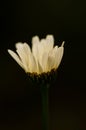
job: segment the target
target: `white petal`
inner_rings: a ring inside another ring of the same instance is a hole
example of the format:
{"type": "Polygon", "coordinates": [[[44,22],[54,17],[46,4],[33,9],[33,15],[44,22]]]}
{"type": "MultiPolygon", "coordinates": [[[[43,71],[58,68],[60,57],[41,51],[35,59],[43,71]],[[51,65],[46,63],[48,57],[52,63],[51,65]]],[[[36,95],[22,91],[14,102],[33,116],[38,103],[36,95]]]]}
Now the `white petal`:
{"type": "Polygon", "coordinates": [[[56,53],[55,59],[56,59],[55,65],[55,69],[56,67],[57,69],[60,64],[63,56],[64,51],[64,47],[60,46],[62,47],[59,47],[57,52],[56,53]]]}
{"type": "Polygon", "coordinates": [[[49,71],[50,71],[55,68],[56,64],[56,59],[57,61],[56,56],[57,53],[56,53],[58,50],[58,46],[55,46],[50,52],[48,58],[48,67],[49,71]]]}
{"type": "Polygon", "coordinates": [[[45,38],[44,40],[43,38],[38,46],[38,55],[39,53],[38,58],[39,62],[41,62],[39,61],[43,59],[42,58],[45,52],[46,53],[47,53],[46,42],[45,38]]]}
{"type": "Polygon", "coordinates": [[[40,74],[43,73],[43,69],[39,62],[38,63],[38,70],[40,70],[36,73],[40,74]]]}
{"type": "Polygon", "coordinates": [[[61,46],[64,47],[64,45],[65,41],[63,41],[61,46]]]}
{"type": "Polygon", "coordinates": [[[26,49],[24,44],[22,43],[17,43],[16,46],[17,50],[16,51],[21,59],[22,62],[26,72],[28,71],[28,58],[26,49]]]}
{"type": "Polygon", "coordinates": [[[32,39],[32,45],[36,43],[39,43],[39,37],[38,36],[34,36],[32,39]]]}
{"type": "Polygon", "coordinates": [[[49,50],[49,51],[53,49],[54,43],[54,39],[53,35],[48,35],[46,36],[46,40],[48,47],[47,49],[49,50]]]}
{"type": "Polygon", "coordinates": [[[36,36],[32,38],[32,49],[33,57],[34,55],[36,62],[38,58],[38,48],[39,42],[39,38],[40,37],[36,36]]]}
{"type": "Polygon", "coordinates": [[[48,71],[52,71],[50,70],[54,69],[54,57],[50,56],[48,58],[48,71]]]}
{"type": "Polygon", "coordinates": [[[23,46],[24,46],[24,50],[27,56],[29,56],[29,55],[31,52],[30,46],[26,43],[24,43],[23,46]]]}
{"type": "Polygon", "coordinates": [[[39,40],[40,39],[36,36],[32,38],[32,51],[33,55],[35,58],[37,69],[37,73],[41,73],[43,71],[42,68],[43,70],[42,65],[42,58],[44,51],[44,42],[43,38],[40,42],[39,40]]]}
{"type": "Polygon", "coordinates": [[[15,44],[16,49],[18,49],[22,47],[23,45],[23,43],[19,42],[15,44]]]}
{"type": "Polygon", "coordinates": [[[38,49],[39,43],[39,38],[40,37],[36,36],[32,38],[32,53],[34,57],[36,62],[37,71],[39,74],[39,68],[38,61],[39,53],[38,49]]]}
{"type": "MultiPolygon", "coordinates": [[[[22,46],[23,47],[18,48],[18,45],[17,46],[18,50],[17,48],[17,51],[21,58],[23,63],[24,63],[25,69],[26,67],[26,72],[32,72],[30,73],[35,72],[37,72],[37,65],[34,57],[32,53],[28,44],[26,43],[25,42],[22,46]],[[22,54],[21,52],[22,50],[22,54]],[[21,49],[20,50],[20,48],[21,48],[21,49]]],[[[20,47],[21,45],[22,44],[19,45],[20,47]]]]}
{"type": "Polygon", "coordinates": [[[8,49],[8,52],[19,65],[24,69],[23,65],[20,59],[17,54],[13,52],[13,51],[8,49]]]}
{"type": "Polygon", "coordinates": [[[38,45],[34,43],[32,47],[32,52],[36,60],[38,59],[38,45]]]}
{"type": "Polygon", "coordinates": [[[41,62],[40,62],[43,72],[48,72],[48,53],[44,53],[41,58],[41,62]]]}
{"type": "Polygon", "coordinates": [[[29,66],[28,71],[33,72],[37,72],[37,65],[34,57],[30,49],[30,48],[27,43],[24,43],[24,48],[26,53],[28,66],[28,68],[29,66]]]}

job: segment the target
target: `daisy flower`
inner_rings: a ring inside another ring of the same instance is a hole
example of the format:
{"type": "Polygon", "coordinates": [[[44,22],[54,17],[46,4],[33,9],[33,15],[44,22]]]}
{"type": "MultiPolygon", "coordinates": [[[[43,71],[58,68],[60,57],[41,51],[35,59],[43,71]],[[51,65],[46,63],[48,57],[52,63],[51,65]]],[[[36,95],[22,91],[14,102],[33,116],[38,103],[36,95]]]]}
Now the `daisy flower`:
{"type": "Polygon", "coordinates": [[[56,46],[58,45],[54,46],[54,39],[53,35],[47,35],[45,39],[41,39],[41,41],[38,36],[34,36],[32,39],[32,50],[30,47],[27,43],[22,43],[20,42],[16,43],[15,48],[16,46],[16,53],[13,51],[9,49],[8,48],[8,52],[20,66],[24,69],[26,73],[33,73],[39,75],[43,73],[47,73],[53,71],[51,70],[56,70],[60,64],[61,61],[63,56],[64,48],[64,41],[63,41],[61,46],[60,47],[56,46]]]}

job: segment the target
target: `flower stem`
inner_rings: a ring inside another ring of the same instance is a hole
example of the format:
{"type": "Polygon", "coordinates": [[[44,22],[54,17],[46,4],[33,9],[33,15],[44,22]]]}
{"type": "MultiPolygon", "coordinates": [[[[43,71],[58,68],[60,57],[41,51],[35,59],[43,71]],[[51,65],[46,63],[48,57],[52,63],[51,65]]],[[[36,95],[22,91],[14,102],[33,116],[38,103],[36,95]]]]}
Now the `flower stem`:
{"type": "Polygon", "coordinates": [[[49,89],[48,85],[44,85],[46,86],[42,86],[41,89],[42,103],[42,130],[48,130],[49,128],[49,124],[48,115],[49,117],[48,112],[48,87],[49,89]]]}

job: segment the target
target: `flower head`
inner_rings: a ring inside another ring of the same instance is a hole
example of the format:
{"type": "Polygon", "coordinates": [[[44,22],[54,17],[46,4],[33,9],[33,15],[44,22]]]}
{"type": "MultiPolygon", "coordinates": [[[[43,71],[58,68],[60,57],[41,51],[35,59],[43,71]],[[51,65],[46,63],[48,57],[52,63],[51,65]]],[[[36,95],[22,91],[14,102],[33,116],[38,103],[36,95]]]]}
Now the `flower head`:
{"type": "Polygon", "coordinates": [[[61,61],[63,55],[64,49],[63,44],[64,46],[64,41],[60,47],[56,46],[58,45],[54,46],[54,40],[53,35],[47,35],[45,39],[41,39],[41,41],[38,36],[34,36],[32,39],[32,51],[30,47],[27,43],[16,43],[16,53],[9,49],[8,50],[9,53],[15,60],[25,71],[27,73],[33,73],[39,75],[43,73],[47,73],[52,71],[54,69],[55,71],[58,67],[61,61]]]}

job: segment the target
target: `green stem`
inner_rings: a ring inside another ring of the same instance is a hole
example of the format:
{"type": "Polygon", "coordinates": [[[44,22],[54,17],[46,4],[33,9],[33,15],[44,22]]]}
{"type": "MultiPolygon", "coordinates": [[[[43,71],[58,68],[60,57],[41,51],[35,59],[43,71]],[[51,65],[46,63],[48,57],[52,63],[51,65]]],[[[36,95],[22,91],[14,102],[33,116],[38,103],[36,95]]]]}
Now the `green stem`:
{"type": "Polygon", "coordinates": [[[42,130],[48,130],[49,128],[48,123],[49,125],[48,115],[49,117],[48,112],[48,85],[44,86],[42,86],[41,89],[42,103],[42,130]]]}

